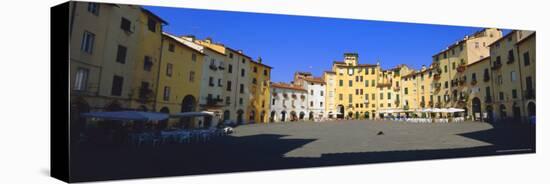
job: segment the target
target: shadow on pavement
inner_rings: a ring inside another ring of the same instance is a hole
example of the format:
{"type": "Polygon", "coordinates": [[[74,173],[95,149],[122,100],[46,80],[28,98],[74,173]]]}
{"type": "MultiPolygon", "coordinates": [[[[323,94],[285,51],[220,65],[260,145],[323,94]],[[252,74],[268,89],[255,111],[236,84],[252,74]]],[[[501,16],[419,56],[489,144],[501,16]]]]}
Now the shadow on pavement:
{"type": "Polygon", "coordinates": [[[266,134],[238,137],[230,136],[218,137],[206,143],[199,144],[173,145],[165,145],[158,147],[143,147],[139,148],[127,147],[114,147],[110,148],[87,146],[72,151],[72,171],[71,176],[75,182],[82,181],[124,179],[152,177],[223,173],[232,172],[298,168],[373,163],[465,157],[526,153],[535,153],[535,128],[532,126],[508,124],[510,125],[494,125],[494,129],[467,133],[459,135],[468,138],[486,142],[493,145],[480,147],[455,149],[425,150],[412,150],[371,152],[323,154],[318,158],[286,158],[284,154],[316,140],[314,139],[295,139],[281,138],[287,135],[266,134]],[[498,152],[498,150],[524,149],[528,150],[498,152]]]}

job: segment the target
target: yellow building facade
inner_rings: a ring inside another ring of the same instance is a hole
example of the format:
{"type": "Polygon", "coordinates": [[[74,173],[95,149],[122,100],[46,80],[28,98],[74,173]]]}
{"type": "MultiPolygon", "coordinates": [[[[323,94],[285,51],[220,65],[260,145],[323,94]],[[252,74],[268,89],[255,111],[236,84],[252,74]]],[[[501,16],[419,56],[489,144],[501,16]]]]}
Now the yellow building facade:
{"type": "MultiPolygon", "coordinates": [[[[192,99],[198,99],[200,95],[200,87],[204,55],[201,51],[182,43],[181,39],[173,35],[167,33],[163,33],[162,48],[162,52],[158,82],[158,87],[156,95],[156,103],[155,105],[159,112],[168,113],[175,113],[188,111],[198,109],[198,104],[192,99]]],[[[169,126],[179,124],[179,119],[170,119],[169,126]]]]}
{"type": "Polygon", "coordinates": [[[131,82],[130,91],[129,95],[131,99],[130,106],[131,109],[137,109],[145,111],[158,111],[155,106],[156,99],[158,91],[158,78],[161,65],[162,25],[167,23],[166,22],[149,11],[142,8],[135,25],[135,29],[137,34],[137,38],[139,43],[135,59],[135,64],[133,70],[133,76],[131,82]]]}
{"type": "Polygon", "coordinates": [[[440,86],[439,89],[434,92],[434,96],[437,100],[435,103],[437,107],[445,108],[456,107],[465,108],[467,96],[467,88],[465,88],[465,82],[467,79],[464,74],[466,66],[467,65],[482,58],[489,56],[489,44],[502,37],[501,29],[487,28],[467,36],[438,53],[433,56],[433,61],[432,65],[436,76],[434,78],[434,86],[440,86]]]}
{"type": "Polygon", "coordinates": [[[252,82],[249,85],[249,89],[251,97],[249,102],[249,106],[247,107],[248,113],[250,117],[250,121],[257,123],[265,123],[269,122],[270,104],[270,88],[271,82],[270,78],[271,72],[271,67],[264,64],[263,65],[260,57],[257,61],[251,61],[250,64],[249,76],[252,82]]]}
{"type": "Polygon", "coordinates": [[[491,78],[492,80],[491,71],[490,73],[491,64],[490,66],[491,57],[488,56],[486,57],[468,64],[466,70],[465,75],[469,78],[466,84],[469,89],[469,98],[467,102],[467,107],[471,107],[470,110],[472,110],[468,114],[469,118],[474,120],[479,121],[490,119],[493,114],[491,105],[493,100],[492,87],[491,78]]]}
{"type": "Polygon", "coordinates": [[[336,83],[334,88],[335,98],[333,107],[329,107],[329,109],[336,109],[337,118],[374,118],[376,113],[377,105],[377,98],[376,90],[378,78],[378,72],[380,72],[380,66],[373,64],[359,64],[358,61],[359,58],[357,53],[344,53],[344,62],[334,62],[331,71],[335,73],[334,78],[336,83]]]}
{"type": "Polygon", "coordinates": [[[528,39],[525,43],[522,39],[529,38],[533,31],[518,31],[514,30],[512,31],[490,45],[491,53],[491,70],[493,78],[492,82],[493,90],[493,105],[494,119],[502,121],[526,121],[528,112],[526,100],[534,100],[534,81],[533,75],[527,72],[535,72],[534,67],[529,63],[536,63],[531,61],[531,55],[534,51],[535,46],[533,41],[530,45],[528,39]],[[519,49],[520,44],[523,45],[521,52],[519,49]],[[527,66],[524,60],[529,60],[527,66]],[[527,77],[533,78],[528,81],[527,77]]]}

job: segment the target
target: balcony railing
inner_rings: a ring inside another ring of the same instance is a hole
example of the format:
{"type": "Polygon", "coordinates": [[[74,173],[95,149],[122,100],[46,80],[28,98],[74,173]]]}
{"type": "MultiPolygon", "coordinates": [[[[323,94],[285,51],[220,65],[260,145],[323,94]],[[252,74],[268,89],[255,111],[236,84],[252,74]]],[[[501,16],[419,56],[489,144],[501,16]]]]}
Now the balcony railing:
{"type": "Polygon", "coordinates": [[[217,105],[221,102],[223,102],[223,99],[219,98],[207,97],[206,100],[206,105],[211,105],[209,106],[217,105]]]}
{"type": "Polygon", "coordinates": [[[486,82],[490,81],[490,75],[487,73],[485,73],[484,76],[484,82],[486,82]]]}
{"type": "Polygon", "coordinates": [[[218,70],[218,68],[215,64],[211,64],[210,63],[209,68],[214,71],[218,70]]]}
{"type": "Polygon", "coordinates": [[[466,65],[464,64],[462,64],[457,67],[457,72],[460,72],[461,73],[465,71],[466,67],[466,65]]]}
{"type": "Polygon", "coordinates": [[[434,74],[433,78],[434,76],[434,80],[439,80],[441,78],[441,74],[437,73],[435,74],[434,74]]]}
{"type": "Polygon", "coordinates": [[[501,62],[494,62],[494,63],[491,69],[493,70],[497,70],[501,68],[502,65],[501,62]]]}

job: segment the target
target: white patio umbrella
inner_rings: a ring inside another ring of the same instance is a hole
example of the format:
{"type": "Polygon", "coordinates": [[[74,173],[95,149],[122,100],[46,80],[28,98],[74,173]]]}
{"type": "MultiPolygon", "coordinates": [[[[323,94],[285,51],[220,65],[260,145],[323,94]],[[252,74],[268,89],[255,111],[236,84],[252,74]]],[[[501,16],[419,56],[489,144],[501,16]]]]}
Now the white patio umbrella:
{"type": "Polygon", "coordinates": [[[200,111],[202,112],[182,112],[169,115],[172,117],[178,117],[176,118],[185,117],[198,117],[213,116],[215,115],[214,112],[204,111],[200,111]]]}

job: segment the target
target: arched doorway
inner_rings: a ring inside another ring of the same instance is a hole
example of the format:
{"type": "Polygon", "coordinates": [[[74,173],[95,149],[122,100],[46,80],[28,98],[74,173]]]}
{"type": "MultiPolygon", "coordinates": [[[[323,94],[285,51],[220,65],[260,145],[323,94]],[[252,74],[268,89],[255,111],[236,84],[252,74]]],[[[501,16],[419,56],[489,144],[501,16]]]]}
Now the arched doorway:
{"type": "Polygon", "coordinates": [[[515,122],[520,122],[521,120],[521,115],[520,108],[518,104],[514,102],[512,107],[513,117],[515,122]]]}
{"type": "Polygon", "coordinates": [[[290,113],[290,117],[291,121],[296,121],[297,120],[297,116],[295,111],[291,111],[290,113]]]}
{"type": "Polygon", "coordinates": [[[337,118],[342,119],[344,118],[345,114],[344,106],[342,105],[338,105],[337,107],[338,109],[337,118]]]}
{"type": "Polygon", "coordinates": [[[314,120],[314,114],[315,113],[311,112],[309,114],[309,118],[308,116],[309,120],[314,120]]]}
{"type": "Polygon", "coordinates": [[[305,114],[302,110],[302,112],[300,112],[299,117],[300,120],[303,120],[305,118],[305,114]]]}
{"type": "Polygon", "coordinates": [[[230,120],[230,111],[229,110],[225,110],[223,114],[223,120],[226,121],[230,120]]]}
{"type": "Polygon", "coordinates": [[[527,113],[529,117],[537,116],[536,115],[536,106],[535,102],[529,102],[527,106],[527,113]]]}
{"type": "Polygon", "coordinates": [[[272,111],[270,115],[270,122],[274,122],[275,121],[275,117],[276,113],[275,111],[272,111]]]}
{"type": "Polygon", "coordinates": [[[286,121],[286,114],[287,112],[286,111],[282,111],[281,114],[281,120],[279,120],[283,122],[286,121]]]}
{"type": "Polygon", "coordinates": [[[369,119],[370,117],[370,113],[368,111],[364,113],[365,119],[369,119]]]}
{"type": "Polygon", "coordinates": [[[260,113],[260,117],[259,121],[260,123],[264,123],[265,121],[265,111],[263,111],[260,113]]]}
{"type": "Polygon", "coordinates": [[[359,119],[360,112],[359,114],[359,112],[355,112],[355,119],[359,119]]]}
{"type": "Polygon", "coordinates": [[[255,111],[253,110],[252,109],[249,113],[249,122],[251,123],[255,122],[255,111]]]}
{"type": "MultiPolygon", "coordinates": [[[[191,112],[195,111],[196,103],[196,99],[192,95],[188,95],[183,98],[181,106],[181,112],[191,112]]],[[[181,124],[182,124],[184,128],[188,128],[192,127],[192,119],[188,117],[187,117],[179,119],[181,124]]]]}
{"type": "Polygon", "coordinates": [[[503,104],[502,103],[499,107],[500,119],[503,120],[507,117],[506,106],[503,104]]]}
{"type": "Polygon", "coordinates": [[[475,97],[472,100],[472,116],[475,121],[477,121],[481,120],[481,102],[479,98],[475,97]]]}
{"type": "MultiPolygon", "coordinates": [[[[163,120],[159,122],[159,128],[162,129],[166,129],[168,125],[168,119],[164,120],[163,120]]],[[[160,112],[162,113],[169,114],[169,109],[166,107],[162,107],[164,108],[161,108],[160,112]]]]}
{"type": "Polygon", "coordinates": [[[352,119],[353,117],[353,112],[350,111],[349,113],[348,111],[347,118],[352,119]]]}
{"type": "Polygon", "coordinates": [[[243,115],[244,111],[240,109],[237,111],[237,122],[238,124],[242,124],[243,122],[243,115]]]}

